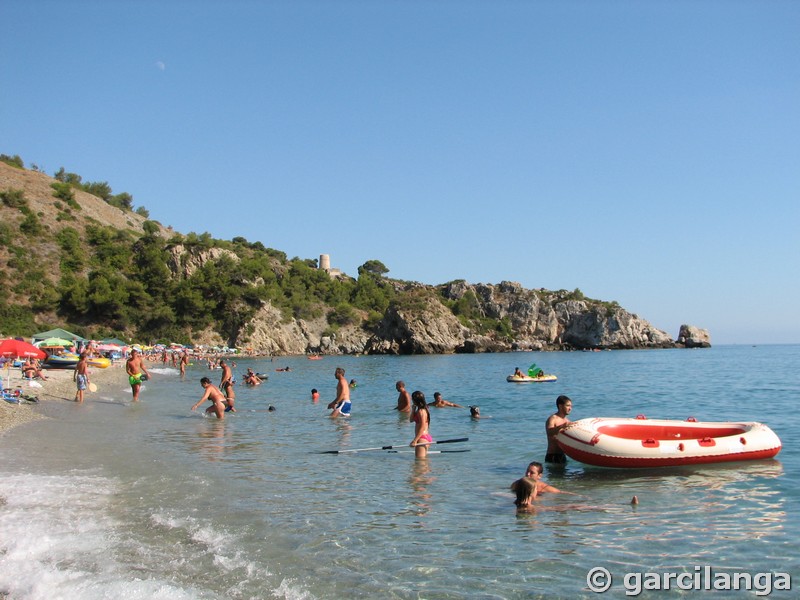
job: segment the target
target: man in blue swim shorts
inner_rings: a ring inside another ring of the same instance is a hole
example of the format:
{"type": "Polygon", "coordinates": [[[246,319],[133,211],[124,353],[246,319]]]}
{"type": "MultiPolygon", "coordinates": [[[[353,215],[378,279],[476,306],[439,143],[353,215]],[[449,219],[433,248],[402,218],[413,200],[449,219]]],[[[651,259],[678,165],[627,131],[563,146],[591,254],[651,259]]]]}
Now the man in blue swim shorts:
{"type": "Polygon", "coordinates": [[[338,382],[336,399],[328,405],[328,409],[332,409],[331,417],[350,416],[351,409],[350,394],[350,388],[348,383],[345,378],[345,370],[338,366],[335,371],[335,376],[338,382]]]}
{"type": "Polygon", "coordinates": [[[84,393],[89,383],[88,372],[88,356],[86,352],[82,352],[81,354],[73,375],[73,379],[77,384],[77,388],[75,401],[81,404],[84,400],[84,393]]]}

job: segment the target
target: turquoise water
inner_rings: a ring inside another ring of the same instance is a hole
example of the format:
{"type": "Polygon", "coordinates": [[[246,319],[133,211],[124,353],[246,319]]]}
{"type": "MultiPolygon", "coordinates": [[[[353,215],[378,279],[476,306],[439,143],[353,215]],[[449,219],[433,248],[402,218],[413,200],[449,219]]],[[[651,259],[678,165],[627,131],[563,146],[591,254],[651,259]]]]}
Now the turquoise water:
{"type": "MultiPolygon", "coordinates": [[[[258,388],[237,387],[237,414],[219,422],[188,410],[202,393],[198,380],[210,372],[196,365],[182,382],[174,369],[158,367],[134,406],[123,374],[84,405],[49,403],[42,410],[58,418],[19,427],[0,438],[6,459],[0,472],[0,591],[15,599],[62,598],[597,598],[587,586],[587,573],[594,567],[606,568],[614,578],[608,597],[625,597],[627,573],[696,573],[706,565],[718,573],[788,573],[794,581],[800,574],[798,414],[800,346],[728,346],[702,350],[678,350],[401,357],[281,358],[275,361],[241,360],[234,371],[240,378],[246,367],[270,373],[270,380],[258,388]],[[624,471],[586,467],[573,461],[564,468],[546,468],[544,480],[579,495],[545,495],[532,514],[517,515],[508,488],[531,460],[542,460],[545,450],[544,423],[560,393],[573,398],[572,418],[645,415],[652,418],[762,421],[781,437],[784,449],[775,460],[662,470],[624,471]],[[469,442],[439,446],[441,450],[470,450],[431,455],[427,461],[415,461],[413,453],[365,452],[330,456],[319,451],[389,445],[408,446],[414,427],[393,411],[397,378],[431,398],[435,390],[461,405],[478,404],[486,419],[471,421],[467,409],[432,409],[431,431],[435,439],[469,437],[469,442]],[[336,365],[357,381],[350,420],[330,420],[325,405],[334,397],[336,365]],[[560,378],[552,384],[509,384],[504,379],[517,366],[525,370],[533,361],[560,378]],[[310,402],[311,387],[321,390],[320,403],[310,402]],[[287,364],[292,372],[274,372],[287,364]]],[[[672,584],[670,591],[643,592],[640,597],[665,598],[692,595],[672,584]]],[[[797,592],[777,590],[772,597],[797,598],[797,592]]]]}

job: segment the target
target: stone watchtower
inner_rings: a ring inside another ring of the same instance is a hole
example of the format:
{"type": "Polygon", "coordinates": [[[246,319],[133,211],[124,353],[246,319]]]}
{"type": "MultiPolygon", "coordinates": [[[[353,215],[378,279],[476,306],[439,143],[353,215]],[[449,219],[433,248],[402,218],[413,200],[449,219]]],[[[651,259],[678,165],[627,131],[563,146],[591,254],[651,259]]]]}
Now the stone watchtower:
{"type": "Polygon", "coordinates": [[[330,256],[326,254],[321,254],[319,260],[319,269],[324,271],[330,273],[330,256]]]}

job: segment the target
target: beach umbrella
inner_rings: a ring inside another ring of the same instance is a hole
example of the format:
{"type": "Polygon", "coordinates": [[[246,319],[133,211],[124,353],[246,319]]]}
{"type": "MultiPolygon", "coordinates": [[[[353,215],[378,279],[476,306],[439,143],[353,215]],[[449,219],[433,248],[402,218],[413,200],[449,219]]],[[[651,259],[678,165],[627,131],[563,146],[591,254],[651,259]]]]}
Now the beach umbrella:
{"type": "Polygon", "coordinates": [[[108,344],[102,343],[96,347],[97,350],[103,352],[118,352],[122,350],[122,346],[115,344],[108,343],[108,344]]]}
{"type": "Polygon", "coordinates": [[[0,356],[18,358],[24,357],[26,358],[31,357],[39,359],[43,359],[47,356],[45,352],[27,342],[13,339],[5,339],[0,342],[0,356]]]}
{"type": "Polygon", "coordinates": [[[53,347],[70,347],[73,345],[73,341],[61,338],[53,337],[54,338],[49,338],[40,343],[40,346],[53,347]]]}
{"type": "MultiPolygon", "coordinates": [[[[8,358],[35,357],[33,358],[43,359],[47,356],[46,353],[27,342],[15,339],[5,339],[0,342],[0,356],[8,358]]],[[[8,385],[10,385],[11,375],[10,366],[10,362],[6,364],[8,385]]]]}

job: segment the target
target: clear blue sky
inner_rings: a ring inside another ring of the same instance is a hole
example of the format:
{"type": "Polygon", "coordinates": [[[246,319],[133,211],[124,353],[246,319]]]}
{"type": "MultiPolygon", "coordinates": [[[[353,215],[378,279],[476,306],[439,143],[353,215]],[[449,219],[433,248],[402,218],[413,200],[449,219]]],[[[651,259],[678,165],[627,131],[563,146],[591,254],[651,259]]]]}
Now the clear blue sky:
{"type": "Polygon", "coordinates": [[[681,322],[709,329],[714,343],[800,343],[800,2],[788,1],[377,1],[30,1],[0,3],[0,149],[52,174],[62,166],[89,181],[107,181],[115,193],[127,192],[161,224],[225,239],[241,236],[304,259],[330,253],[332,265],[354,275],[366,260],[382,260],[392,277],[435,284],[463,278],[472,283],[520,282],[525,288],[580,289],[589,297],[615,301],[676,338],[681,322]]]}

